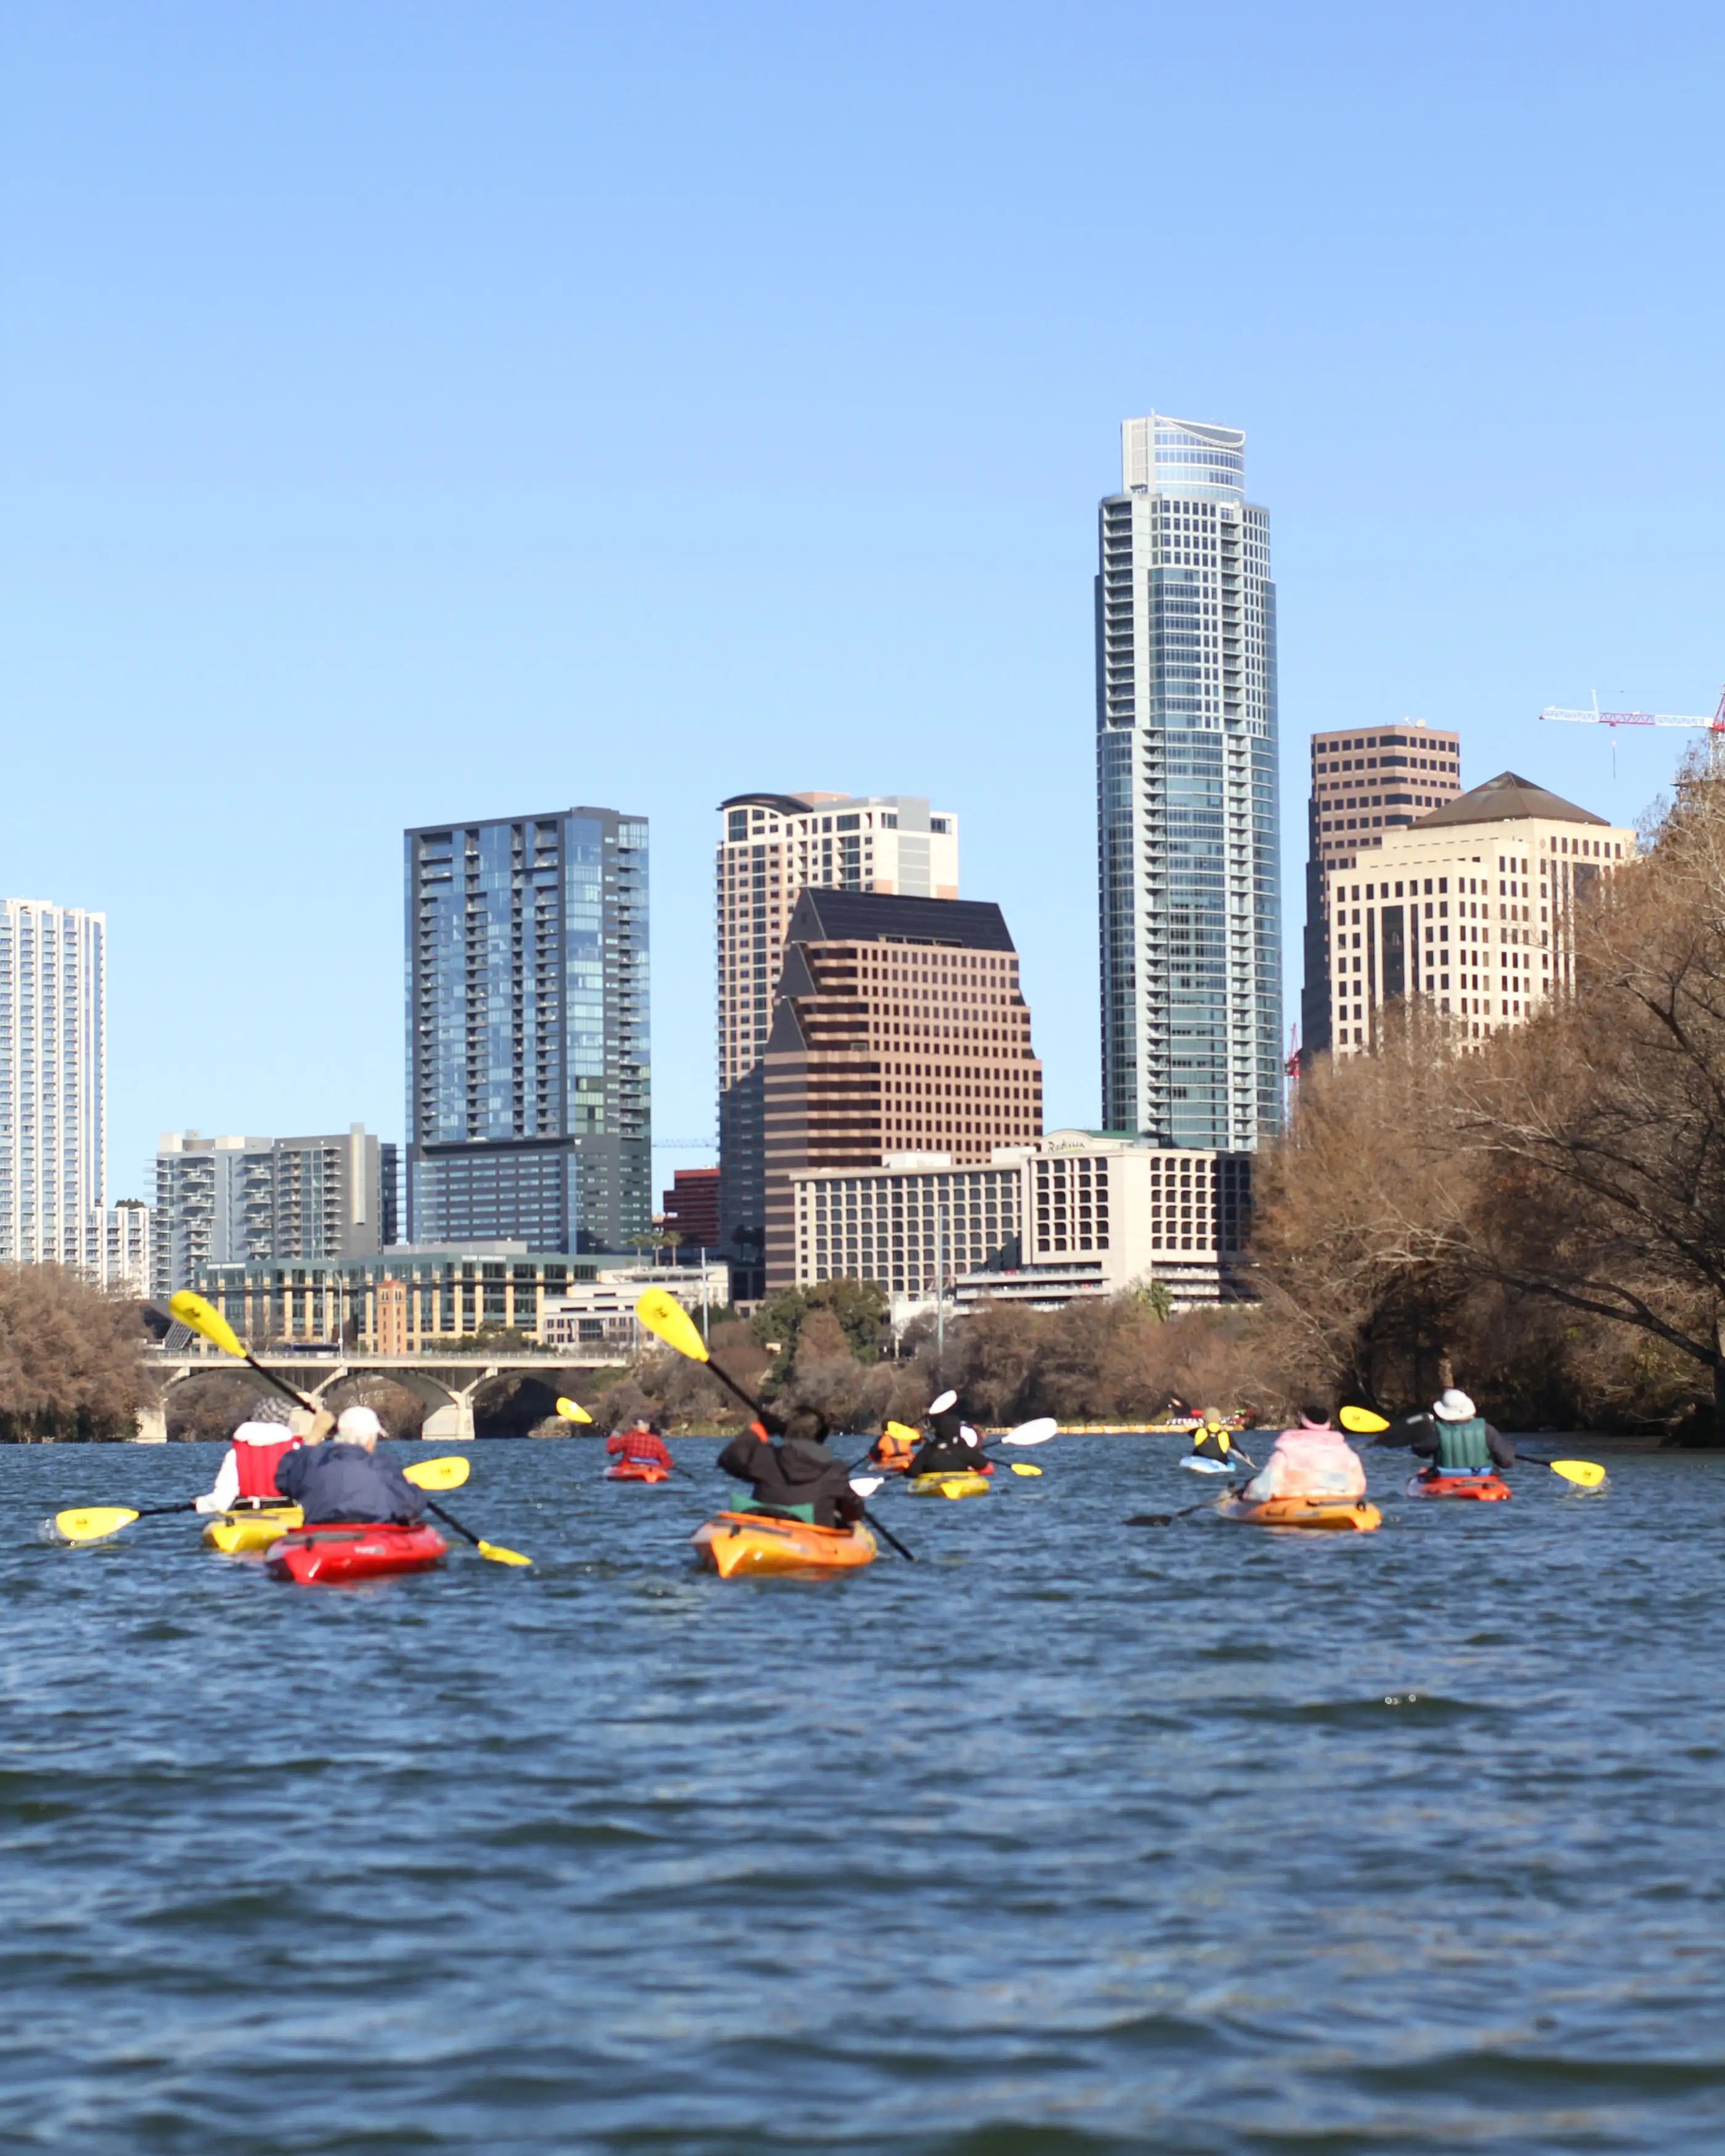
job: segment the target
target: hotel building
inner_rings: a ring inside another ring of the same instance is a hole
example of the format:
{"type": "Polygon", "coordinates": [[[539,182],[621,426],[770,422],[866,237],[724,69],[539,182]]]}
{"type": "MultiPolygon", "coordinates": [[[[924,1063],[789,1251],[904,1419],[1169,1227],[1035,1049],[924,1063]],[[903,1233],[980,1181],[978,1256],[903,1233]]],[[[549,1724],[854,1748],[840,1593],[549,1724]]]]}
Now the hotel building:
{"type": "Polygon", "coordinates": [[[1461,792],[1459,735],[1409,720],[1386,732],[1363,734],[1357,731],[1316,734],[1312,739],[1301,1026],[1301,1055],[1310,1055],[1331,1047],[1326,874],[1357,868],[1361,856],[1382,844],[1385,831],[1408,828],[1417,818],[1445,804],[1461,792]]]}
{"type": "Polygon", "coordinates": [[[1574,907],[1598,879],[1636,857],[1635,835],[1509,772],[1461,795],[1408,828],[1391,831],[1349,871],[1327,877],[1331,1036],[1337,1055],[1371,1051],[1385,1004],[1406,996],[1422,996],[1472,1040],[1527,1021],[1548,996],[1574,984],[1574,907]]]}
{"type": "Polygon", "coordinates": [[[763,1071],[767,1292],[775,1292],[796,1280],[798,1254],[792,1177],[811,1170],[878,1168],[889,1154],[941,1153],[964,1169],[985,1166],[998,1146],[1029,1143],[1041,1135],[1041,1081],[1014,947],[999,906],[989,904],[804,889],[791,914],[763,1071]]]}
{"type": "Polygon", "coordinates": [[[1245,499],[1243,433],[1152,414],[1123,423],[1122,489],[1100,504],[1096,617],[1103,1122],[1109,1127],[1182,1147],[1249,1151],[1282,1124],[1276,589],[1270,575],[1268,514],[1245,499]]]}
{"type": "Polygon", "coordinates": [[[646,819],[597,807],[418,829],[405,833],[408,988],[408,1239],[421,1243],[516,1238],[536,1250],[615,1250],[651,1229],[648,833],[646,819]]]}
{"type": "Polygon", "coordinates": [[[814,888],[931,899],[957,899],[958,889],[958,824],[953,814],[932,811],[926,797],[807,793],[741,793],[722,803],[716,865],[719,1127],[721,1163],[719,1245],[732,1269],[734,1299],[754,1299],[762,1291],[765,1222],[762,1065],[788,924],[800,891],[814,888]]]}

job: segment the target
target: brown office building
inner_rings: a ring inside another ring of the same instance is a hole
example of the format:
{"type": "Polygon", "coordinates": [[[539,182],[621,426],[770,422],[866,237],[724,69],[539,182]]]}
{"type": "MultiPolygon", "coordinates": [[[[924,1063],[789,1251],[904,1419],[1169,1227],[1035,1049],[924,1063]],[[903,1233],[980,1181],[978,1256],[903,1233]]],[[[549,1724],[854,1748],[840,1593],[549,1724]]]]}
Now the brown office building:
{"type": "Polygon", "coordinates": [[[1041,1069],[1031,1045],[1029,1013],[1019,990],[1017,957],[999,906],[988,903],[804,889],[792,914],[764,1063],[766,1288],[772,1294],[798,1279],[792,1174],[815,1170],[880,1168],[891,1156],[940,1155],[956,1166],[988,1163],[995,1147],[1029,1144],[1041,1136],[1041,1069]]]}
{"type": "Polygon", "coordinates": [[[664,1231],[679,1249],[696,1252],[716,1250],[719,1245],[719,1170],[717,1167],[675,1170],[672,1187],[663,1193],[661,1205],[664,1231]]]}
{"type": "Polygon", "coordinates": [[[1406,829],[1461,793],[1459,734],[1405,719],[1399,724],[1375,732],[1351,731],[1315,734],[1312,738],[1301,1044],[1302,1058],[1332,1047],[1327,876],[1370,866],[1369,855],[1392,830],[1406,829]]]}

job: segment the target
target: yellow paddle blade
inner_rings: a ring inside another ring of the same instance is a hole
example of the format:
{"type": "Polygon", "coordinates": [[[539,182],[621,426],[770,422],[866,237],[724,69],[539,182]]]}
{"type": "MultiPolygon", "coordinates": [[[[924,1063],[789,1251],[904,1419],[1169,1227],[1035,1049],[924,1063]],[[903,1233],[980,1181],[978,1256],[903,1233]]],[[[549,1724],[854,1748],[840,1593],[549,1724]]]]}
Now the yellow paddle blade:
{"type": "Polygon", "coordinates": [[[887,1420],[883,1435],[914,1445],[919,1443],[918,1435],[916,1430],[896,1420],[887,1420]]]}
{"type": "Polygon", "coordinates": [[[1607,1479],[1605,1468],[1597,1464],[1575,1460],[1562,1460],[1547,1463],[1556,1474],[1572,1483],[1584,1488],[1599,1488],[1607,1479]]]}
{"type": "Polygon", "coordinates": [[[686,1357],[704,1363],[709,1360],[708,1350],[692,1320],[676,1299],[663,1288],[648,1288],[638,1299],[635,1313],[639,1322],[669,1346],[686,1357]]]}
{"type": "Polygon", "coordinates": [[[1040,1466],[1029,1463],[1014,1462],[1011,1464],[1013,1472],[1018,1476],[1026,1477],[1040,1477],[1043,1472],[1040,1466]]]}
{"type": "Polygon", "coordinates": [[[482,1558],[506,1565],[520,1567],[530,1567],[532,1561],[529,1557],[501,1546],[482,1540],[477,1545],[478,1553],[482,1558]]]}
{"type": "Polygon", "coordinates": [[[1390,1426],[1389,1420],[1367,1409],[1351,1405],[1342,1407],[1339,1418],[1342,1427],[1348,1431],[1357,1434],[1374,1434],[1387,1430],[1390,1426]]]}
{"type": "Polygon", "coordinates": [[[104,1538],[140,1517],[136,1510],[112,1507],[105,1507],[71,1508],[55,1514],[53,1526],[63,1538],[70,1542],[83,1542],[104,1538]]]}
{"type": "Polygon", "coordinates": [[[169,1311],[174,1318],[233,1357],[243,1358],[246,1351],[227,1322],[210,1303],[189,1290],[182,1290],[170,1296],[169,1311]]]}
{"type": "Polygon", "coordinates": [[[557,1413],[560,1418],[579,1424],[591,1424],[592,1417],[579,1404],[567,1397],[559,1397],[556,1403],[557,1413]]]}
{"type": "Polygon", "coordinates": [[[468,1459],[457,1455],[447,1455],[413,1462],[403,1471],[406,1479],[422,1489],[446,1491],[462,1487],[469,1479],[470,1466],[468,1459]]]}

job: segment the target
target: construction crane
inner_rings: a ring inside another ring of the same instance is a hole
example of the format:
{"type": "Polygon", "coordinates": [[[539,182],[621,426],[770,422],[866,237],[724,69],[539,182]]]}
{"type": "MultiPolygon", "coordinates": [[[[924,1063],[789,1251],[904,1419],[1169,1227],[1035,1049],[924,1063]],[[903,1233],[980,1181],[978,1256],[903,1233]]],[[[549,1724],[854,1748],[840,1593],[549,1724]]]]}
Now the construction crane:
{"type": "Polygon", "coordinates": [[[1710,768],[1716,776],[1725,770],[1725,690],[1722,690],[1718,706],[1712,717],[1634,711],[1602,711],[1596,701],[1591,709],[1576,709],[1553,706],[1543,709],[1538,715],[1541,720],[1598,724],[1611,727],[1625,726],[1671,727],[1690,730],[1704,729],[1710,732],[1710,768]]]}

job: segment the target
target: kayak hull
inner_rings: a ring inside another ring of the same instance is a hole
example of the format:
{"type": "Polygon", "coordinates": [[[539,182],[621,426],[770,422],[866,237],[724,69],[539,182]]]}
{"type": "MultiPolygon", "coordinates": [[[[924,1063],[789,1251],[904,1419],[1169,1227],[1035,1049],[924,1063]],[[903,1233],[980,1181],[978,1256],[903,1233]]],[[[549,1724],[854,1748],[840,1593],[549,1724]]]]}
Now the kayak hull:
{"type": "Polygon", "coordinates": [[[622,1460],[606,1469],[603,1479],[619,1481],[652,1484],[667,1481],[671,1479],[670,1471],[655,1463],[641,1461],[622,1460]]]}
{"type": "Polygon", "coordinates": [[[703,1563],[723,1578],[822,1573],[857,1568],[872,1562],[878,1548],[873,1534],[863,1525],[837,1530],[763,1515],[726,1512],[704,1523],[691,1537],[703,1563]]]}
{"type": "Polygon", "coordinates": [[[203,1529],[202,1539],[206,1548],[228,1554],[263,1554],[285,1532],[300,1527],[303,1516],[300,1507],[282,1503],[234,1511],[211,1518],[203,1529]]]}
{"type": "Polygon", "coordinates": [[[1407,1495],[1414,1498],[1484,1502],[1503,1502],[1513,1495],[1510,1487],[1496,1472],[1464,1475],[1417,1474],[1407,1484],[1407,1495]]]}
{"type": "Polygon", "coordinates": [[[1178,1464],[1186,1471],[1204,1474],[1231,1474],[1235,1471],[1233,1463],[1214,1460],[1194,1455],[1183,1456],[1178,1464]]]}
{"type": "Polygon", "coordinates": [[[273,1575],[300,1584],[350,1584],[432,1569],[442,1561],[449,1545],[436,1530],[425,1524],[357,1522],[323,1524],[302,1527],[281,1536],[267,1553],[266,1561],[273,1575]]]}
{"type": "Polygon", "coordinates": [[[990,1485],[983,1474],[972,1471],[957,1471],[950,1472],[925,1474],[911,1476],[906,1485],[911,1494],[916,1496],[940,1496],[955,1499],[988,1494],[990,1485]]]}
{"type": "Polygon", "coordinates": [[[1218,1507],[1222,1517],[1262,1527],[1346,1532],[1373,1532],[1381,1525],[1381,1512],[1364,1498],[1281,1497],[1254,1502],[1238,1496],[1219,1499],[1218,1507]]]}

